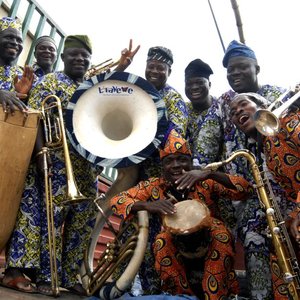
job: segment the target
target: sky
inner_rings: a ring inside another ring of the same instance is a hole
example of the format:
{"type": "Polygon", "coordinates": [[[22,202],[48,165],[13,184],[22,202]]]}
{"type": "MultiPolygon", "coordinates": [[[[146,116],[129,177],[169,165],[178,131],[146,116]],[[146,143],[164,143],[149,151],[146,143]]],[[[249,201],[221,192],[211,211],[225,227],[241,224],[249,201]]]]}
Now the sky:
{"type": "MultiPolygon", "coordinates": [[[[93,42],[93,53],[92,64],[98,64],[110,58],[118,60],[121,50],[129,46],[129,39],[133,39],[133,47],[140,45],[141,47],[130,66],[126,71],[144,77],[148,49],[153,46],[165,46],[172,50],[174,57],[174,62],[168,83],[178,90],[185,99],[184,86],[184,70],[188,63],[194,59],[199,58],[208,63],[215,73],[210,77],[212,83],[211,94],[217,97],[230,88],[226,78],[226,71],[222,65],[223,49],[207,0],[106,0],[71,0],[36,0],[66,34],[88,34],[93,42]]],[[[295,85],[300,79],[299,22],[300,0],[238,0],[239,7],[246,44],[255,51],[261,70],[258,81],[262,84],[268,83],[287,87],[295,85]]],[[[210,0],[225,48],[234,39],[239,40],[236,22],[230,0],[210,0]]]]}

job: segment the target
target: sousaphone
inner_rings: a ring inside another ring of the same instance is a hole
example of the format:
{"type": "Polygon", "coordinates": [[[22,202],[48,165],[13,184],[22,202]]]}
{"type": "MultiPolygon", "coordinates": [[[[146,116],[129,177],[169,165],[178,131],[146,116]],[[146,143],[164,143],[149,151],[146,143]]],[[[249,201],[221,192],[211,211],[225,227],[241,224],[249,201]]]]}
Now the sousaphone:
{"type": "Polygon", "coordinates": [[[138,164],[147,158],[156,150],[163,140],[168,125],[164,101],[154,87],[141,77],[125,72],[115,72],[97,75],[82,83],[75,92],[67,107],[65,116],[67,135],[73,147],[86,159],[96,165],[118,169],[118,176],[104,198],[96,199],[95,203],[100,211],[96,223],[81,271],[83,284],[90,296],[100,289],[101,299],[113,299],[119,296],[130,287],[143,259],[148,237],[148,216],[146,211],[138,213],[138,230],[135,236],[131,238],[125,246],[120,246],[118,240],[108,246],[100,258],[98,266],[93,267],[93,256],[99,235],[106,223],[111,228],[114,235],[118,235],[109,221],[111,213],[109,202],[112,197],[119,192],[126,190],[136,184],[138,179],[138,164]],[[107,289],[106,279],[110,278],[120,258],[130,260],[124,273],[107,289]]]}

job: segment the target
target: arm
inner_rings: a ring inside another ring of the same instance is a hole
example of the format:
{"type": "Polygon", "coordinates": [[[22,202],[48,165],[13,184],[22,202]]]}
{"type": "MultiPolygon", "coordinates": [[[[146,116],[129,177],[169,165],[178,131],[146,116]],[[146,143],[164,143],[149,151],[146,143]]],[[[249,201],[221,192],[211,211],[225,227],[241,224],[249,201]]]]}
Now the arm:
{"type": "Polygon", "coordinates": [[[138,185],[126,191],[120,193],[112,198],[110,202],[112,207],[113,212],[120,216],[124,219],[128,218],[130,214],[142,210],[146,210],[151,213],[167,214],[175,212],[175,208],[172,202],[174,199],[163,199],[163,197],[158,197],[157,200],[151,200],[151,193],[153,188],[158,188],[156,182],[150,181],[141,181],[138,185]]]}
{"type": "Polygon", "coordinates": [[[175,182],[178,186],[177,185],[177,189],[182,190],[189,188],[193,186],[195,182],[199,181],[203,181],[209,179],[211,179],[217,182],[225,187],[229,189],[236,189],[236,187],[232,181],[231,182],[230,176],[222,172],[217,171],[205,170],[196,169],[194,170],[188,171],[183,173],[181,177],[175,182]]]}

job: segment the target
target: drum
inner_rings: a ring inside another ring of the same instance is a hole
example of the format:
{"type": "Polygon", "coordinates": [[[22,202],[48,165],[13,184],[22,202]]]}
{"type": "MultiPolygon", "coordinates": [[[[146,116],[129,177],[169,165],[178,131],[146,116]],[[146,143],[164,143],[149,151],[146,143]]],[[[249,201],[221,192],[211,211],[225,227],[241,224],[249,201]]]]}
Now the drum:
{"type": "Polygon", "coordinates": [[[177,212],[172,215],[166,215],[163,219],[163,225],[166,231],[176,235],[188,235],[195,232],[204,227],[207,227],[210,215],[210,212],[207,206],[203,203],[197,200],[186,200],[175,203],[175,205],[177,212]]]}
{"type": "Polygon", "coordinates": [[[4,112],[0,105],[0,208],[0,251],[3,250],[13,230],[15,223],[24,186],[27,171],[34,146],[36,138],[40,114],[38,111],[30,110],[27,117],[21,112],[16,110],[13,116],[4,112]]]}

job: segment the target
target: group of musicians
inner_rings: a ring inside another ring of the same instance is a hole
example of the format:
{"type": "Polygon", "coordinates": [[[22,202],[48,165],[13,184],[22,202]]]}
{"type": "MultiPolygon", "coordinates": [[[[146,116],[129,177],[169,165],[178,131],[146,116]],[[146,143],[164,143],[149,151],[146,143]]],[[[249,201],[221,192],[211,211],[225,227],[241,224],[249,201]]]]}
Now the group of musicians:
{"type": "MultiPolygon", "coordinates": [[[[234,268],[234,241],[238,235],[244,246],[246,269],[249,286],[248,299],[298,299],[300,295],[297,264],[291,270],[291,278],[284,282],[281,259],[274,256],[287,242],[272,243],[268,233],[269,218],[255,190],[259,184],[251,171],[249,162],[242,157],[225,164],[221,170],[205,169],[208,164],[226,159],[238,150],[249,149],[257,158],[259,169],[271,184],[267,191],[280,208],[280,213],[285,221],[284,227],[291,235],[293,250],[298,253],[299,231],[298,203],[299,159],[298,106],[291,105],[280,118],[280,129],[273,136],[265,137],[256,128],[253,116],[261,107],[266,107],[285,92],[284,88],[268,85],[260,85],[257,78],[260,68],[254,51],[246,45],[232,40],[225,53],[223,65],[227,70],[227,79],[232,89],[218,98],[210,95],[210,75],[214,73],[208,64],[199,59],[192,61],[185,70],[185,90],[188,102],[173,88],[167,84],[173,62],[172,52],[164,47],[153,47],[149,49],[145,73],[146,80],[151,83],[165,102],[168,124],[164,139],[153,154],[140,165],[134,184],[125,188],[110,200],[113,211],[126,220],[141,210],[148,210],[150,217],[150,233],[145,257],[138,274],[141,285],[141,295],[166,293],[178,298],[180,294],[195,296],[199,299],[236,299],[239,294],[239,285],[234,268]],[[195,199],[205,206],[208,211],[190,234],[174,234],[162,223],[165,216],[176,215],[176,204],[187,199],[195,199]]],[[[53,280],[57,281],[58,285],[80,295],[86,294],[78,276],[79,270],[88,241],[94,226],[97,210],[93,201],[82,201],[73,205],[64,203],[67,186],[68,167],[65,157],[65,145],[69,150],[75,178],[79,189],[88,199],[96,196],[95,178],[103,171],[86,160],[72,147],[67,138],[63,147],[50,147],[41,124],[37,131],[37,135],[14,230],[6,247],[6,269],[1,284],[22,292],[57,295],[53,288],[53,280]],[[53,275],[49,227],[45,197],[47,182],[51,178],[51,196],[55,242],[56,279],[53,275]]],[[[5,113],[12,114],[17,109],[26,114],[31,109],[42,110],[45,104],[42,100],[54,94],[61,100],[63,110],[82,81],[89,67],[92,53],[92,44],[86,35],[71,35],[66,38],[62,55],[64,71],[53,72],[52,67],[57,57],[55,41],[50,37],[42,37],[35,42],[36,65],[34,70],[27,66],[23,69],[15,65],[22,50],[22,24],[16,19],[5,17],[0,20],[0,57],[1,77],[0,104],[5,113]]],[[[139,48],[132,50],[132,40],[128,49],[124,49],[115,71],[124,71],[131,63],[139,48]]],[[[286,251],[284,259],[290,262],[292,253],[286,251]]],[[[283,101],[294,95],[292,90],[283,101]]]]}

